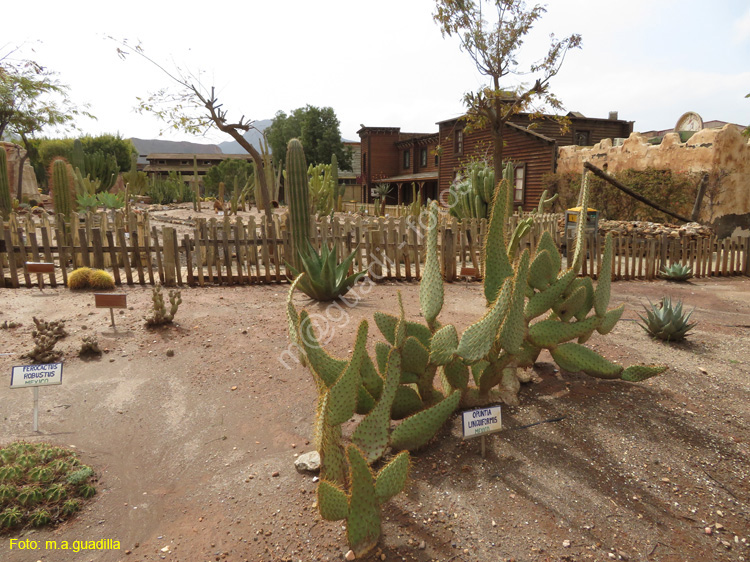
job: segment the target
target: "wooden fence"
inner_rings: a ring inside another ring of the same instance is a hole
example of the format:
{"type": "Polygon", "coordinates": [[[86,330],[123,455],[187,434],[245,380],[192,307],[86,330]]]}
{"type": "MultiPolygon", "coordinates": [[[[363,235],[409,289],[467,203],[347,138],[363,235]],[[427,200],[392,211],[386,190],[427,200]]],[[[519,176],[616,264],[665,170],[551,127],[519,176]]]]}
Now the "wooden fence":
{"type": "MultiPolygon", "coordinates": [[[[182,285],[281,283],[288,281],[289,238],[284,216],[274,215],[272,222],[262,219],[223,218],[199,219],[187,227],[151,226],[147,216],[121,217],[81,216],[75,228],[63,222],[11,220],[4,226],[0,243],[0,287],[25,287],[66,284],[68,271],[80,265],[111,270],[117,285],[147,284],[182,285]],[[25,265],[30,262],[55,263],[56,272],[47,274],[30,272],[25,265]]],[[[310,239],[314,247],[335,246],[340,261],[354,251],[352,270],[367,270],[371,278],[408,281],[420,279],[424,261],[426,224],[409,217],[376,218],[347,215],[319,220],[310,239]]],[[[616,240],[613,279],[655,279],[662,267],[677,261],[691,265],[696,276],[750,274],[748,263],[750,238],[717,240],[621,237],[616,240]]],[[[483,270],[482,249],[488,222],[478,219],[459,221],[452,217],[442,217],[439,223],[439,244],[444,277],[449,282],[462,278],[480,278],[483,270]]],[[[534,226],[522,241],[522,248],[534,249],[544,230],[557,233],[557,215],[536,216],[534,226]]],[[[582,273],[596,277],[601,268],[602,240],[592,236],[587,240],[587,254],[582,273]]],[[[512,230],[520,217],[515,216],[509,221],[508,230],[512,230]]]]}

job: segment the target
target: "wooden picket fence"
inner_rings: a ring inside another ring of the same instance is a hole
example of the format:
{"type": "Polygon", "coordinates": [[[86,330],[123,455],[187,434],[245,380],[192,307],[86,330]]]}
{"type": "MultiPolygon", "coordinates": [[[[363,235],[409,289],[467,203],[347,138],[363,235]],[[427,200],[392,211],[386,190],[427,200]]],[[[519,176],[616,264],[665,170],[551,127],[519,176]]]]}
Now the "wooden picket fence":
{"type": "MultiPolygon", "coordinates": [[[[110,270],[117,285],[149,284],[205,286],[288,282],[291,274],[286,264],[290,254],[290,241],[285,215],[274,215],[273,219],[226,217],[196,220],[179,233],[175,226],[151,226],[148,216],[99,213],[80,216],[73,226],[60,219],[55,221],[12,218],[4,225],[0,247],[0,287],[27,287],[66,284],[69,271],[80,265],[110,270]],[[54,263],[55,273],[33,273],[25,266],[30,262],[54,263]]],[[[335,247],[340,261],[353,252],[354,258],[351,271],[367,270],[372,279],[407,281],[420,280],[425,258],[426,223],[411,217],[380,218],[345,215],[318,221],[310,238],[312,245],[318,250],[324,245],[335,247]]],[[[677,261],[691,265],[696,276],[750,274],[748,263],[750,238],[689,240],[662,238],[643,239],[632,236],[616,238],[613,279],[655,279],[662,267],[677,261]]],[[[482,249],[487,230],[487,220],[460,220],[442,215],[439,222],[439,248],[445,281],[482,278],[482,249]]],[[[521,242],[521,248],[533,250],[544,232],[550,232],[558,245],[558,215],[534,216],[534,226],[521,242]]],[[[591,235],[587,241],[587,254],[582,273],[596,277],[600,271],[603,241],[591,235]]],[[[509,233],[522,217],[513,216],[507,226],[509,233]]]]}

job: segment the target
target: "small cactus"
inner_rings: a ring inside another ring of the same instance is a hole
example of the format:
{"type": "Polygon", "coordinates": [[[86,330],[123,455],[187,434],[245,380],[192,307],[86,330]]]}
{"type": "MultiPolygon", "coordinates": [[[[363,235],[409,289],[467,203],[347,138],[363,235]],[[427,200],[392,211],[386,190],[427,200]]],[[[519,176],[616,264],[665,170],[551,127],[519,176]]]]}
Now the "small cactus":
{"type": "Polygon", "coordinates": [[[152,291],[152,295],[153,307],[151,316],[146,318],[146,324],[150,326],[163,325],[163,324],[172,323],[179,306],[182,302],[180,290],[169,290],[168,296],[170,303],[170,310],[167,312],[161,285],[156,284],[152,291]]]}
{"type": "Polygon", "coordinates": [[[113,290],[115,287],[114,277],[109,273],[103,270],[95,269],[90,272],[89,279],[89,284],[92,289],[99,290],[113,290]]]}
{"type": "Polygon", "coordinates": [[[68,277],[68,288],[72,290],[80,290],[89,288],[89,279],[92,269],[87,267],[81,267],[74,270],[68,277]]]}

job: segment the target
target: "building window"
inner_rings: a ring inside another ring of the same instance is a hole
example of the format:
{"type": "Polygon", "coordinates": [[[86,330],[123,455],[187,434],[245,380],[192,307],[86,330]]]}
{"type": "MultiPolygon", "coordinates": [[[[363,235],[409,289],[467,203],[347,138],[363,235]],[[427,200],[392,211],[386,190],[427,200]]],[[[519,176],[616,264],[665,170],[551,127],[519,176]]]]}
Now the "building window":
{"type": "Polygon", "coordinates": [[[580,146],[590,146],[589,139],[590,135],[590,131],[576,131],[574,134],[574,144],[580,146]]]}
{"type": "Polygon", "coordinates": [[[410,151],[408,150],[404,150],[403,153],[403,168],[407,169],[410,168],[410,151]]]}
{"type": "Polygon", "coordinates": [[[426,167],[427,165],[427,148],[422,148],[420,151],[420,166],[422,167],[426,167]]]}
{"type": "Polygon", "coordinates": [[[522,204],[524,203],[525,185],[525,164],[519,164],[514,167],[514,203],[522,204]]]}
{"type": "Polygon", "coordinates": [[[439,155],[437,154],[435,154],[434,159],[434,164],[437,168],[439,165],[439,155]]]}
{"type": "Polygon", "coordinates": [[[454,134],[454,153],[458,155],[463,155],[463,130],[456,130],[454,134]]]}

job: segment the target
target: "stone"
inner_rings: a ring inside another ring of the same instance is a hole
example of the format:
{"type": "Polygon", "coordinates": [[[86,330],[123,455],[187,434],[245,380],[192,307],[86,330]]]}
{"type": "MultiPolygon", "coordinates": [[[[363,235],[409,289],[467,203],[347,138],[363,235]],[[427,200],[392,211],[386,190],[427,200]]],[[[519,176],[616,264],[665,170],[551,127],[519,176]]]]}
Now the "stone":
{"type": "Polygon", "coordinates": [[[347,551],[344,557],[347,561],[351,561],[355,560],[356,556],[353,550],[348,550],[350,551],[347,551]]]}
{"type": "Polygon", "coordinates": [[[312,451],[301,455],[295,460],[294,464],[296,469],[300,472],[318,472],[320,469],[320,454],[316,451],[312,451]]]}
{"type": "MultiPolygon", "coordinates": [[[[7,156],[9,181],[11,192],[11,198],[17,198],[17,183],[19,163],[20,159],[25,156],[26,150],[16,144],[7,142],[0,142],[0,149],[5,149],[7,156]]],[[[38,190],[38,185],[36,180],[36,176],[28,158],[24,162],[23,170],[22,189],[22,198],[29,200],[33,200],[40,201],[41,197],[38,190]]]]}

